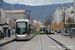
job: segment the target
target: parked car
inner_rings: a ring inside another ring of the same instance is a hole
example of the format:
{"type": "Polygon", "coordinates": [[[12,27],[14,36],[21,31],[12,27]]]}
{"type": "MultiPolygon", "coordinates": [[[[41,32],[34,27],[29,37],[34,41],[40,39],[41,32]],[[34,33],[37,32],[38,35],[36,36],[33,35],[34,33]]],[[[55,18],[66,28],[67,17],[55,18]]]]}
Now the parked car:
{"type": "Polygon", "coordinates": [[[50,32],[52,33],[50,34],[54,34],[54,30],[50,32]]]}
{"type": "Polygon", "coordinates": [[[57,33],[61,33],[61,30],[57,30],[57,33]]]}

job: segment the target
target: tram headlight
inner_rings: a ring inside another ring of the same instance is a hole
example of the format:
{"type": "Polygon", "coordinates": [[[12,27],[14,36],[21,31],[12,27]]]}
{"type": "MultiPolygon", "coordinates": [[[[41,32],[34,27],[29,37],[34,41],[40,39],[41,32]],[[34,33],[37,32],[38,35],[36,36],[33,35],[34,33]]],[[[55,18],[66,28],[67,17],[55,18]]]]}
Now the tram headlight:
{"type": "Polygon", "coordinates": [[[26,35],[30,35],[32,34],[28,34],[26,35]]]}
{"type": "Polygon", "coordinates": [[[18,35],[18,33],[15,34],[18,35]]]}
{"type": "Polygon", "coordinates": [[[27,33],[24,34],[27,35],[27,33]]]}

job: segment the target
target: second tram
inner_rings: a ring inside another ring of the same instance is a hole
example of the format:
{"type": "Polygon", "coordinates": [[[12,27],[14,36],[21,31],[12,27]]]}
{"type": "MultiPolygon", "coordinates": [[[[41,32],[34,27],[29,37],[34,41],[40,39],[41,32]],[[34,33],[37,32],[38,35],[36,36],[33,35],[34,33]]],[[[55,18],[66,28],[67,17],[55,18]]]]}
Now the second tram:
{"type": "Polygon", "coordinates": [[[40,33],[45,33],[45,26],[41,26],[40,29],[40,33]]]}

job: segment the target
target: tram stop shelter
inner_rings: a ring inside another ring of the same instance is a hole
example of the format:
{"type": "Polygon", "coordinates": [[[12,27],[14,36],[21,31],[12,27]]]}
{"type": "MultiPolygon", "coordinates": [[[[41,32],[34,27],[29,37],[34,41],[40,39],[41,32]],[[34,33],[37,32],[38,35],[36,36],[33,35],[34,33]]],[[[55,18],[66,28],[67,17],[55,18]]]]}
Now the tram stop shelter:
{"type": "Polygon", "coordinates": [[[66,25],[65,23],[63,30],[63,35],[66,36],[70,36],[70,25],[66,25]]]}
{"type": "Polygon", "coordinates": [[[75,36],[75,24],[74,23],[70,23],[68,24],[64,24],[64,30],[66,27],[67,31],[63,31],[69,34],[66,35],[70,35],[71,40],[73,36],[74,38],[75,36]]]}
{"type": "Polygon", "coordinates": [[[0,23],[0,31],[3,27],[4,31],[4,35],[7,36],[7,34],[8,24],[6,23],[0,23]]]}

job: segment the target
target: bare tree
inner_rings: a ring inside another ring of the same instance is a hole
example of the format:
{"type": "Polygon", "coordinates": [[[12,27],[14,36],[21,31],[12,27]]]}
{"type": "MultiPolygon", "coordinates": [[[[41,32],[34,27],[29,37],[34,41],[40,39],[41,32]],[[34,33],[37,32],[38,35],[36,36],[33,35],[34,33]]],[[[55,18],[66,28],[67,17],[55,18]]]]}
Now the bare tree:
{"type": "Polygon", "coordinates": [[[52,24],[52,18],[51,14],[49,14],[46,19],[44,23],[44,25],[46,25],[47,26],[52,24]]]}

